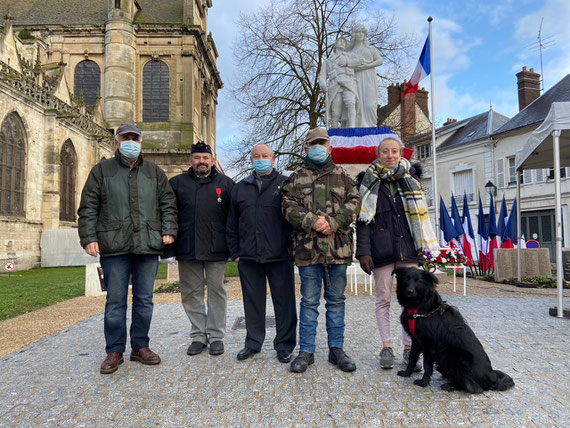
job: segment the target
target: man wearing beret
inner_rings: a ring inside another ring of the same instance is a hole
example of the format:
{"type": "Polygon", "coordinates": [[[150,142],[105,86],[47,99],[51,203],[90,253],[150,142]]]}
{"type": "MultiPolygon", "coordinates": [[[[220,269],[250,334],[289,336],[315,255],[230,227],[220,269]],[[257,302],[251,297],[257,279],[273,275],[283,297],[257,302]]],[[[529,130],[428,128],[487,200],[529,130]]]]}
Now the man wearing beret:
{"type": "Polygon", "coordinates": [[[191,166],[188,171],[171,179],[170,182],[175,193],[178,206],[179,235],[175,244],[176,257],[178,262],[182,304],[191,324],[191,343],[187,350],[187,355],[196,355],[201,353],[205,347],[209,345],[209,354],[214,355],[224,354],[223,338],[225,333],[227,298],[224,282],[225,266],[229,256],[226,240],[226,223],[230,206],[230,195],[234,184],[233,180],[217,171],[211,147],[200,141],[192,146],[190,160],[191,166]],[[207,286],[207,312],[204,297],[207,286]]]}
{"type": "Polygon", "coordinates": [[[114,158],[103,160],[93,167],[83,189],[78,214],[78,221],[80,241],[88,254],[94,257],[99,255],[107,291],[104,320],[104,329],[107,356],[99,369],[102,374],[114,373],[123,361],[127,335],[126,328],[126,315],[129,280],[131,276],[133,300],[130,333],[131,350],[130,360],[149,365],[160,364],[160,357],[149,348],[149,331],[153,309],[153,299],[154,283],[158,267],[158,255],[163,251],[163,246],[174,242],[177,233],[176,208],[175,197],[165,173],[153,162],[143,159],[141,154],[142,140],[140,128],[133,124],[124,124],[118,127],[115,137],[116,152],[114,158]]]}

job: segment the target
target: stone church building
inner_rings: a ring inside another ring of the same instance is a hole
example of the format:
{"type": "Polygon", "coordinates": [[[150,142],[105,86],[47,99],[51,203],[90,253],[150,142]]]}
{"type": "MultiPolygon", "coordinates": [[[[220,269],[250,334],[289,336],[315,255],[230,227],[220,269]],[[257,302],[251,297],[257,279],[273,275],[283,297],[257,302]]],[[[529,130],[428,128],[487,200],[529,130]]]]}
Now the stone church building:
{"type": "Polygon", "coordinates": [[[14,260],[18,270],[40,265],[42,232],[63,229],[76,234],[76,213],[83,185],[92,166],[102,159],[114,156],[113,131],[120,123],[135,122],[143,132],[143,152],[146,158],[154,160],[172,177],[186,169],[191,145],[201,139],[216,147],[216,109],[218,93],[222,83],[216,64],[218,54],[211,33],[207,33],[207,17],[213,0],[30,0],[26,1],[0,0],[0,262],[14,260]]]}

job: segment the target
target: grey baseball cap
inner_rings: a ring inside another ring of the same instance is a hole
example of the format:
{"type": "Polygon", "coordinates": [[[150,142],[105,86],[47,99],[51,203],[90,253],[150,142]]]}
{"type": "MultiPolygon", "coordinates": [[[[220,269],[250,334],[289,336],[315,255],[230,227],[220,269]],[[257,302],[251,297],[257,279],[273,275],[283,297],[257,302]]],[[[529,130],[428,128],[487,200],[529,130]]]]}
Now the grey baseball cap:
{"type": "Polygon", "coordinates": [[[134,133],[138,135],[138,136],[142,136],[142,133],[140,129],[134,124],[123,124],[118,127],[118,128],[116,132],[116,135],[121,135],[129,133],[134,133]]]}

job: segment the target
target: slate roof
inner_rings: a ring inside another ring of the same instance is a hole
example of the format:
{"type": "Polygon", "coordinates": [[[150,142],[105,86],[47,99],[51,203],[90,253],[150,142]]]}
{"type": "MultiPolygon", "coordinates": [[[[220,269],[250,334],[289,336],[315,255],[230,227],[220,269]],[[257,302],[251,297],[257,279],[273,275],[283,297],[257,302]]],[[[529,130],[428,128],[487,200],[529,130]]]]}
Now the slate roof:
{"type": "Polygon", "coordinates": [[[517,114],[510,120],[492,134],[494,136],[509,132],[511,131],[542,122],[546,117],[550,109],[553,102],[570,101],[570,74],[568,74],[556,84],[542,95],[517,114]]]}
{"type": "MultiPolygon", "coordinates": [[[[4,23],[4,16],[8,13],[12,14],[14,26],[36,25],[60,25],[64,26],[83,25],[103,25],[107,17],[107,0],[0,0],[0,23],[4,23]]],[[[141,10],[137,17],[135,22],[146,23],[168,23],[183,24],[183,0],[138,0],[141,10]]]]}
{"type": "Polygon", "coordinates": [[[462,121],[446,125],[436,130],[436,135],[441,136],[456,129],[455,133],[439,146],[438,150],[457,147],[473,142],[489,138],[492,133],[509,121],[508,117],[494,111],[491,108],[489,111],[463,120],[462,121]]]}

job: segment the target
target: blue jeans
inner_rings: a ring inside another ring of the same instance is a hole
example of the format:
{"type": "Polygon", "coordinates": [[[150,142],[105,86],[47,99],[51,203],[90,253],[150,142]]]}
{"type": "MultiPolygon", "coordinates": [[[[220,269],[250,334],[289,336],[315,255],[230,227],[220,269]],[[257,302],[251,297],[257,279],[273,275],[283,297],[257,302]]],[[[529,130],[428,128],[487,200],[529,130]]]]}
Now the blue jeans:
{"type": "Polygon", "coordinates": [[[148,333],[150,328],[153,309],[153,297],[154,283],[158,268],[158,255],[149,255],[126,254],[117,256],[101,257],[100,261],[103,271],[105,284],[107,288],[107,295],[104,319],[104,331],[106,343],[106,353],[115,352],[124,353],[126,345],[126,314],[128,299],[129,279],[132,273],[132,292],[133,296],[132,317],[130,331],[131,349],[138,349],[147,347],[149,343],[148,333]]]}
{"type": "Polygon", "coordinates": [[[299,267],[299,273],[301,281],[301,296],[299,323],[299,337],[300,351],[314,353],[316,348],[315,341],[318,322],[318,310],[323,282],[325,283],[324,292],[326,315],[326,326],[328,338],[328,348],[334,347],[343,348],[345,321],[345,294],[347,264],[342,264],[327,264],[328,279],[323,265],[316,265],[299,267]]]}

